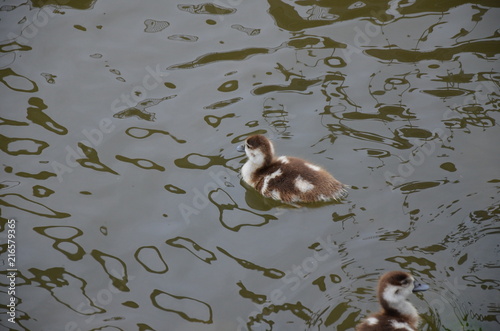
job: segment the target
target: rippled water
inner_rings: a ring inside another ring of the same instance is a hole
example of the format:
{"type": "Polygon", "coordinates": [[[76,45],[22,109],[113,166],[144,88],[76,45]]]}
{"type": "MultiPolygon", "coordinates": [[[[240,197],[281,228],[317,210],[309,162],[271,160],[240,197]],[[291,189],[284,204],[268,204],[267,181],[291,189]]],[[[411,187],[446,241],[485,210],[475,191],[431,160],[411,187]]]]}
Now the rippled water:
{"type": "Polygon", "coordinates": [[[48,0],[23,3],[5,0],[0,7],[0,64],[2,179],[0,184],[2,291],[0,326],[19,330],[348,330],[376,308],[375,288],[378,277],[387,270],[405,269],[431,286],[431,290],[410,298],[423,317],[422,330],[498,330],[500,322],[499,276],[499,106],[499,1],[297,1],[279,0],[257,1],[227,0],[204,2],[48,0]],[[337,203],[307,208],[289,208],[264,199],[241,183],[238,171],[245,159],[234,149],[248,134],[263,133],[274,140],[277,152],[306,158],[329,169],[338,179],[352,187],[347,198],[337,203]],[[16,266],[16,324],[9,322],[8,236],[9,220],[15,218],[16,266]]]}

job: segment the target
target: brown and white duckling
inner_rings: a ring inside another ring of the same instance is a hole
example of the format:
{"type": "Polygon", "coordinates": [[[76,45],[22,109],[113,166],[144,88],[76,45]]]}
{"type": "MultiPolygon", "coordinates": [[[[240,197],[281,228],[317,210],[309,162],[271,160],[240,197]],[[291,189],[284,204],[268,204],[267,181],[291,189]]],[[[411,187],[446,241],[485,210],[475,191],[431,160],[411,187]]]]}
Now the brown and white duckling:
{"type": "Polygon", "coordinates": [[[406,298],[413,292],[424,291],[430,288],[425,284],[417,284],[411,274],[401,271],[392,271],[383,275],[380,279],[378,285],[378,299],[382,308],[380,312],[371,315],[356,327],[356,331],[394,331],[399,330],[412,331],[416,331],[420,321],[420,318],[416,309],[406,298]]]}
{"type": "Polygon", "coordinates": [[[242,166],[241,173],[244,181],[259,192],[264,196],[287,203],[306,203],[324,201],[328,201],[341,198],[346,192],[346,186],[320,167],[299,158],[284,156],[276,157],[273,145],[269,139],[262,135],[256,135],[248,137],[245,141],[245,144],[238,146],[238,151],[247,153],[248,161],[242,166]]]}

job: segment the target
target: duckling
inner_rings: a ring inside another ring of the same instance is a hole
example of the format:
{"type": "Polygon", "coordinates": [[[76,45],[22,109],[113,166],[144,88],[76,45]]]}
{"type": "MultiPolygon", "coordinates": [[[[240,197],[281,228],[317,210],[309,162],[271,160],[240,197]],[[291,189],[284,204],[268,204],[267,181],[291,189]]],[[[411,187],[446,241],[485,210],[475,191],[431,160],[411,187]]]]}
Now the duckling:
{"type": "Polygon", "coordinates": [[[340,182],[327,172],[318,166],[298,158],[286,156],[282,156],[276,157],[273,144],[269,139],[262,135],[254,135],[249,137],[245,140],[245,144],[238,146],[237,150],[246,153],[248,160],[243,166],[241,170],[242,177],[245,182],[266,197],[292,204],[297,203],[308,203],[338,199],[345,195],[347,186],[340,182]]]}
{"type": "Polygon", "coordinates": [[[406,298],[413,292],[424,291],[429,289],[429,285],[416,283],[413,277],[408,273],[401,271],[392,271],[383,275],[380,279],[378,285],[378,299],[382,309],[380,312],[371,315],[356,327],[356,331],[390,331],[403,330],[407,331],[412,330],[416,331],[420,321],[420,318],[416,309],[406,298]]]}

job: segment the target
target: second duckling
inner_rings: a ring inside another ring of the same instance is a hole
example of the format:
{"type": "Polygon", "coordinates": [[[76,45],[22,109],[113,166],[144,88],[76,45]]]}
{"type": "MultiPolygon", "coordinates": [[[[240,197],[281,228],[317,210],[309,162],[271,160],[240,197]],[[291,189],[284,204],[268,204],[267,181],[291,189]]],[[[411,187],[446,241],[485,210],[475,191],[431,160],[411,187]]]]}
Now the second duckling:
{"type": "Polygon", "coordinates": [[[356,331],[416,331],[420,321],[420,318],[416,309],[406,298],[413,292],[424,291],[430,288],[427,284],[416,283],[412,275],[403,271],[392,271],[383,275],[380,279],[378,285],[378,299],[382,309],[381,311],[368,317],[360,324],[356,327],[356,331]]]}

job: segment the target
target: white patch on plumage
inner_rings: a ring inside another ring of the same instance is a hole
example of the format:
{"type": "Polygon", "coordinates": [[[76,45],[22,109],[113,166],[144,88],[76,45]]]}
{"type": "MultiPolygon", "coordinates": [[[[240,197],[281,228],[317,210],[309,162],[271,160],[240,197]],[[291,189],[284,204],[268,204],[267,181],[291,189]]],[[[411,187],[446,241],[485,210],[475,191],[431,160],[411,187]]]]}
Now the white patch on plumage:
{"type": "Polygon", "coordinates": [[[271,193],[271,197],[274,199],[279,200],[281,200],[281,195],[279,191],[277,190],[273,190],[269,193],[271,193]]]}
{"type": "Polygon", "coordinates": [[[321,194],[318,196],[318,200],[321,201],[329,201],[331,198],[328,197],[323,194],[321,194]]]}
{"type": "Polygon", "coordinates": [[[299,175],[298,175],[295,180],[295,187],[300,191],[304,193],[314,189],[315,186],[311,183],[308,181],[304,179],[299,175]]]}
{"type": "Polygon", "coordinates": [[[411,316],[414,318],[418,319],[418,313],[415,307],[408,301],[406,299],[408,295],[412,293],[412,286],[408,286],[404,287],[403,286],[387,285],[383,292],[382,298],[388,303],[390,307],[395,309],[404,315],[411,316]]]}
{"type": "Polygon", "coordinates": [[[242,176],[244,181],[253,186],[256,184],[252,180],[252,176],[255,172],[257,170],[264,164],[265,156],[263,152],[258,148],[252,150],[246,147],[245,150],[248,160],[243,166],[241,170],[242,176]]]}
{"type": "Polygon", "coordinates": [[[321,168],[317,166],[306,162],[305,165],[307,166],[311,169],[315,171],[320,171],[321,169],[321,168]]]}
{"type": "Polygon", "coordinates": [[[269,141],[271,155],[274,157],[275,154],[274,145],[269,141]]]}
{"type": "Polygon", "coordinates": [[[252,180],[252,176],[255,171],[260,167],[254,163],[250,162],[246,162],[243,166],[241,170],[241,173],[244,181],[249,184],[253,186],[254,184],[252,180]]]}
{"type": "Polygon", "coordinates": [[[412,331],[414,330],[409,324],[404,322],[400,322],[393,320],[392,322],[391,320],[391,325],[396,329],[402,329],[412,331]]]}
{"type": "Polygon", "coordinates": [[[285,164],[289,163],[289,159],[285,156],[282,156],[278,157],[278,159],[281,163],[285,164]]]}
{"type": "Polygon", "coordinates": [[[263,185],[261,189],[261,194],[263,194],[267,192],[269,181],[283,174],[281,169],[279,169],[269,175],[265,176],[264,179],[263,185]]]}
{"type": "Polygon", "coordinates": [[[250,162],[255,164],[259,166],[259,167],[263,165],[265,160],[265,155],[262,150],[258,148],[250,150],[247,147],[246,152],[247,150],[247,155],[249,159],[250,162]]]}
{"type": "Polygon", "coordinates": [[[371,326],[374,325],[378,324],[379,321],[378,320],[376,317],[370,317],[366,319],[366,323],[371,326]]]}

